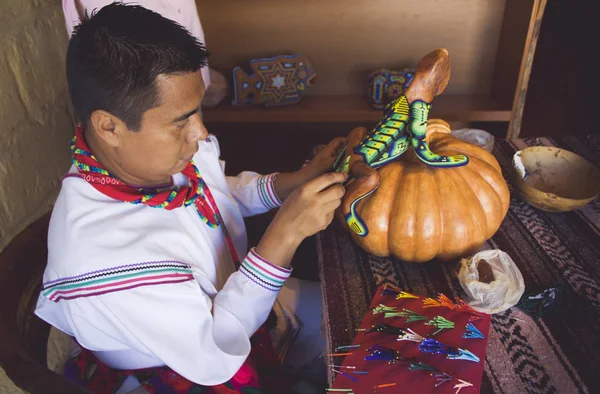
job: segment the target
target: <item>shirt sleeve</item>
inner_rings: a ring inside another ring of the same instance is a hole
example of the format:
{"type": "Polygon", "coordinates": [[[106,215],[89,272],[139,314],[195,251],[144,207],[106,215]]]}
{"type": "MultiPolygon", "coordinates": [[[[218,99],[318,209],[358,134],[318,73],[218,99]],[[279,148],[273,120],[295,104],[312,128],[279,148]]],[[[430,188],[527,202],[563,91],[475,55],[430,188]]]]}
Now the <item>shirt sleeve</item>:
{"type": "Polygon", "coordinates": [[[254,172],[245,171],[235,177],[227,176],[227,182],[230,192],[238,204],[244,217],[260,214],[281,206],[282,202],[275,191],[274,182],[278,173],[266,175],[261,175],[254,172]]]}
{"type": "MultiPolygon", "coordinates": [[[[66,302],[77,341],[91,350],[97,350],[99,334],[107,335],[129,348],[159,359],[172,369],[189,380],[201,385],[210,386],[226,382],[237,372],[250,353],[250,337],[265,322],[279,292],[292,271],[272,264],[251,250],[238,270],[229,277],[222,290],[212,297],[203,291],[198,281],[192,280],[176,283],[166,281],[145,285],[109,292],[110,284],[103,281],[103,294],[73,299],[61,299],[60,288],[45,294],[46,302],[66,302]]],[[[63,295],[86,294],[84,290],[73,291],[71,286],[63,295]]]]}
{"type": "Polygon", "coordinates": [[[229,191],[239,207],[243,217],[247,217],[260,214],[281,206],[282,202],[275,190],[274,183],[278,173],[274,173],[265,175],[250,171],[244,171],[235,176],[224,176],[225,161],[220,160],[221,151],[218,139],[215,135],[210,135],[209,142],[216,156],[215,159],[221,162],[220,167],[229,191]]]}

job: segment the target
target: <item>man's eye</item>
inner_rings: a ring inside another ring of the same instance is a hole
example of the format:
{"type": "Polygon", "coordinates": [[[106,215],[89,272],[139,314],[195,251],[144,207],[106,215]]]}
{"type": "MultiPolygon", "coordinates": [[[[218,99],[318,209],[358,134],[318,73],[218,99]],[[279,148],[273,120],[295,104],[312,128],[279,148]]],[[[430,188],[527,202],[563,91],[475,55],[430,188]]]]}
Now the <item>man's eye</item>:
{"type": "Polygon", "coordinates": [[[189,118],[188,118],[183,121],[177,124],[177,127],[181,129],[185,128],[185,127],[189,122],[189,118]]]}

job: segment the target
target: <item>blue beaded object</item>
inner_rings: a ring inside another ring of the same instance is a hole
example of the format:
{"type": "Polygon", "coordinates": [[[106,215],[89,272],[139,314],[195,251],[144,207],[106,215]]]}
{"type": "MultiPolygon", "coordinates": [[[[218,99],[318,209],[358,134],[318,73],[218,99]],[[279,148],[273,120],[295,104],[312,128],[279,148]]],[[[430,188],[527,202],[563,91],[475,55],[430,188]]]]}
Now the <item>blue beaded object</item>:
{"type": "Polygon", "coordinates": [[[250,73],[239,67],[235,67],[233,71],[233,81],[234,95],[232,105],[237,106],[246,104],[263,105],[267,107],[290,105],[298,103],[302,98],[307,88],[312,85],[316,77],[314,69],[309,60],[301,54],[281,55],[270,58],[255,59],[250,61],[250,73]]]}
{"type": "Polygon", "coordinates": [[[390,102],[403,95],[412,81],[415,72],[415,68],[405,68],[400,70],[386,69],[380,69],[373,72],[368,76],[368,96],[369,102],[375,109],[382,109],[390,102]]]}
{"type": "Polygon", "coordinates": [[[468,323],[465,327],[465,331],[462,336],[464,338],[473,338],[482,339],[485,337],[484,336],[472,323],[468,323]]]}
{"type": "Polygon", "coordinates": [[[431,338],[425,338],[419,345],[419,350],[425,353],[436,354],[445,354],[447,359],[458,360],[465,360],[475,362],[479,362],[480,360],[477,356],[468,350],[447,346],[440,342],[431,338]]]}

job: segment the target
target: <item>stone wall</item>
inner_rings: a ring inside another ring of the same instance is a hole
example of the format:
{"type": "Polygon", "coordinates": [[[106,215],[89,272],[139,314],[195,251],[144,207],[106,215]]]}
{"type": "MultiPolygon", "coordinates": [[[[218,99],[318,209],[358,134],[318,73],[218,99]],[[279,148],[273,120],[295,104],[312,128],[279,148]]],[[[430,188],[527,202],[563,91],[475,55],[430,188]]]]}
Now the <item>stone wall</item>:
{"type": "MultiPolygon", "coordinates": [[[[68,168],[70,155],[68,144],[74,129],[74,120],[70,106],[64,68],[66,49],[68,40],[60,0],[1,0],[0,5],[0,94],[0,251],[4,248],[13,238],[29,224],[51,208],[58,192],[62,176],[68,168]]],[[[0,368],[0,393],[23,393],[12,384],[0,368]]]]}
{"type": "Polygon", "coordinates": [[[60,0],[3,0],[0,4],[0,100],[0,250],[5,247],[15,235],[50,208],[57,194],[62,176],[69,167],[69,152],[68,143],[74,129],[74,120],[70,106],[64,68],[66,49],[68,40],[60,0]]]}

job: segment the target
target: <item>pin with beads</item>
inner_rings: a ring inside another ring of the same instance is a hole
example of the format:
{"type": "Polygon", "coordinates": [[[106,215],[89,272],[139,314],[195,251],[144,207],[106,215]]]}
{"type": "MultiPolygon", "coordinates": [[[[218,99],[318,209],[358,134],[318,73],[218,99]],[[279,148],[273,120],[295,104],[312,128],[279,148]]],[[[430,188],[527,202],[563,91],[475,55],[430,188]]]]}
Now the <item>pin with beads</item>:
{"type": "Polygon", "coordinates": [[[451,329],[455,327],[455,323],[441,316],[435,316],[435,317],[425,324],[428,325],[438,328],[439,329],[432,334],[435,335],[445,329],[451,329]]]}
{"type": "Polygon", "coordinates": [[[485,314],[479,312],[470,307],[465,301],[457,297],[455,297],[456,303],[457,306],[455,310],[462,312],[469,313],[470,315],[470,321],[474,321],[481,320],[484,316],[485,314]]]}
{"type": "Polygon", "coordinates": [[[455,384],[454,389],[457,389],[455,393],[456,394],[458,394],[461,390],[463,388],[468,387],[472,387],[473,385],[472,383],[459,379],[457,379],[459,383],[455,384]]]}
{"type": "Polygon", "coordinates": [[[380,294],[383,296],[397,296],[401,291],[401,290],[391,285],[384,285],[386,286],[382,289],[380,294]]]}
{"type": "Polygon", "coordinates": [[[335,373],[345,377],[349,379],[354,382],[358,382],[358,380],[357,378],[346,373],[340,370],[336,370],[335,368],[332,368],[332,371],[335,373]]]}
{"type": "Polygon", "coordinates": [[[472,338],[483,339],[484,335],[475,327],[473,323],[469,322],[465,327],[465,331],[462,336],[464,338],[472,338]]]}
{"type": "Polygon", "coordinates": [[[393,326],[385,323],[379,323],[374,325],[364,333],[368,333],[379,332],[392,335],[396,335],[396,336],[404,334],[406,332],[403,328],[393,326]]]}
{"type": "Polygon", "coordinates": [[[396,386],[397,383],[388,383],[386,384],[381,384],[374,386],[373,385],[374,390],[373,393],[376,394],[380,388],[387,388],[396,386]]]}
{"type": "Polygon", "coordinates": [[[434,339],[430,338],[426,338],[420,343],[419,343],[418,347],[421,352],[432,354],[441,354],[446,355],[446,358],[452,360],[464,360],[474,362],[479,362],[480,360],[476,355],[466,349],[462,349],[448,346],[434,339]]]}
{"type": "Polygon", "coordinates": [[[333,350],[336,351],[349,349],[358,348],[362,345],[358,344],[354,344],[356,345],[346,345],[338,346],[333,350]]]}
{"type": "Polygon", "coordinates": [[[412,329],[408,328],[404,333],[398,336],[397,341],[410,341],[419,343],[423,341],[425,338],[414,332],[412,329]]]}
{"type": "Polygon", "coordinates": [[[460,379],[454,377],[444,372],[443,372],[432,366],[421,362],[410,364],[409,368],[409,372],[420,371],[424,371],[428,372],[430,376],[434,378],[436,383],[434,385],[436,388],[445,383],[456,379],[459,383],[452,388],[455,388],[461,384],[466,384],[461,387],[468,387],[468,385],[473,386],[469,383],[460,379]]]}
{"type": "Polygon", "coordinates": [[[380,303],[377,307],[373,308],[372,313],[374,314],[376,314],[385,313],[383,314],[397,312],[397,308],[396,307],[392,307],[381,304],[380,303]]]}
{"type": "Polygon", "coordinates": [[[419,297],[410,293],[402,291],[401,291],[396,295],[396,299],[418,299],[419,297]]]}
{"type": "Polygon", "coordinates": [[[412,311],[407,309],[402,309],[404,310],[393,312],[385,312],[384,314],[384,318],[397,317],[404,317],[407,324],[416,321],[426,320],[427,318],[426,316],[420,315],[415,312],[412,311]]]}
{"type": "Polygon", "coordinates": [[[445,307],[452,310],[456,309],[457,305],[452,302],[448,297],[441,293],[438,293],[438,297],[437,299],[431,298],[426,298],[423,302],[423,308],[440,307],[445,307]]]}
{"type": "Polygon", "coordinates": [[[365,357],[365,361],[386,361],[389,365],[398,363],[399,362],[403,362],[407,363],[416,361],[412,358],[408,358],[401,356],[399,352],[393,349],[375,344],[367,349],[369,354],[365,357]]]}

